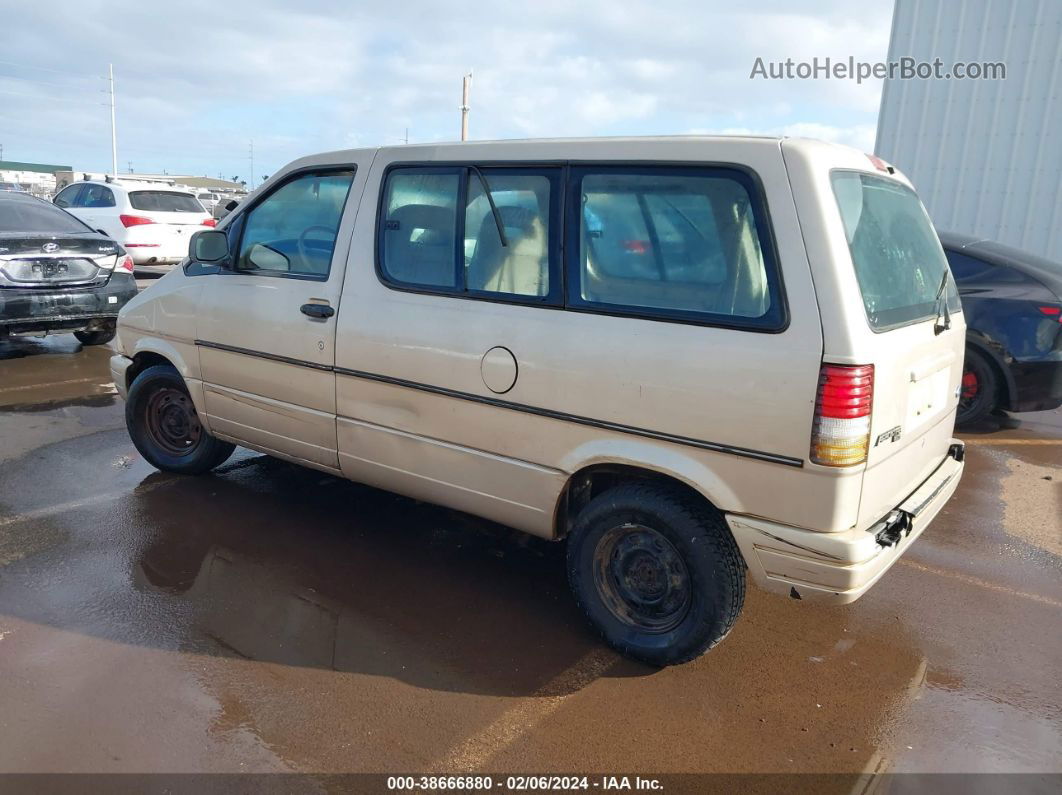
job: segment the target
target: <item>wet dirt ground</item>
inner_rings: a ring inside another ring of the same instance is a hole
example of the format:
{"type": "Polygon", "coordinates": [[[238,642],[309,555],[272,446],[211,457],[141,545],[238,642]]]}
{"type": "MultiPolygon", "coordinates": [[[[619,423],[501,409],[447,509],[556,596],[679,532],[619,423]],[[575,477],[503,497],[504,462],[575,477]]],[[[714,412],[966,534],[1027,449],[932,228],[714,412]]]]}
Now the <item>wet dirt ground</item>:
{"type": "Polygon", "coordinates": [[[907,556],[861,600],[850,606],[828,608],[749,591],[742,618],[722,645],[691,664],[658,671],[621,658],[597,643],[568,595],[561,545],[542,542],[482,521],[243,451],[210,477],[186,478],[157,473],[134,451],[107,371],[108,348],[85,348],[67,335],[0,343],[0,772],[371,771],[443,773],[460,771],[659,772],[1062,771],[1062,411],[998,418],[968,434],[968,467],[957,495],[907,556]]]}

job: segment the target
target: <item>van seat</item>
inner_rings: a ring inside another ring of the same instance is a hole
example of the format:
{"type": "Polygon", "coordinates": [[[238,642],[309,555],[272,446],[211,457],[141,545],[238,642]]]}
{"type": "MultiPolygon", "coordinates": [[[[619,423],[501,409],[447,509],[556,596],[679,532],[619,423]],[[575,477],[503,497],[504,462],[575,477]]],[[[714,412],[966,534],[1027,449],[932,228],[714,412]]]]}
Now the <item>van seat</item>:
{"type": "Polygon", "coordinates": [[[508,246],[502,247],[493,213],[488,213],[480,225],[475,252],[468,268],[468,287],[474,289],[523,295],[540,296],[548,295],[548,244],[546,230],[538,214],[528,208],[517,206],[498,206],[498,210],[506,233],[508,246]]]}
{"type": "Polygon", "coordinates": [[[412,204],[396,208],[387,218],[386,268],[388,273],[397,280],[413,283],[443,286],[454,286],[455,280],[454,246],[455,240],[455,213],[452,208],[432,205],[412,204]]]}

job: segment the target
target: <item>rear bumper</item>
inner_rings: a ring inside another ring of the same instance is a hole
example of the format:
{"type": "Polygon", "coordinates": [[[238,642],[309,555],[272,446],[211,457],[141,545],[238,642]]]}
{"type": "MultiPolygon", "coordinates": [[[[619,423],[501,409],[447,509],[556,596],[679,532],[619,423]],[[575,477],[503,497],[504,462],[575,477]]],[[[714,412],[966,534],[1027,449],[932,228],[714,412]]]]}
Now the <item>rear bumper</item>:
{"type": "Polygon", "coordinates": [[[920,486],[896,507],[904,516],[906,527],[892,546],[883,546],[878,539],[878,524],[868,530],[852,529],[834,534],[802,529],[741,515],[727,515],[727,520],[755,583],[769,592],[838,604],[847,604],[859,598],[891,567],[932,521],[957,488],[964,468],[961,452],[963,443],[953,440],[960,454],[956,457],[949,454],[920,486]]]}
{"type": "Polygon", "coordinates": [[[137,294],[137,287],[131,273],[113,273],[105,285],[86,288],[51,289],[47,288],[27,289],[0,289],[0,327],[12,333],[84,328],[96,321],[115,319],[121,307],[137,294]]]}
{"type": "Polygon", "coordinates": [[[1036,362],[1013,362],[1010,368],[1014,381],[1015,397],[1007,409],[1018,412],[1049,410],[1062,406],[1062,360],[1048,360],[1036,362]]]}
{"type": "Polygon", "coordinates": [[[150,265],[173,265],[181,261],[187,254],[187,248],[171,247],[139,247],[135,245],[127,249],[127,253],[132,257],[135,266],[150,265]]]}

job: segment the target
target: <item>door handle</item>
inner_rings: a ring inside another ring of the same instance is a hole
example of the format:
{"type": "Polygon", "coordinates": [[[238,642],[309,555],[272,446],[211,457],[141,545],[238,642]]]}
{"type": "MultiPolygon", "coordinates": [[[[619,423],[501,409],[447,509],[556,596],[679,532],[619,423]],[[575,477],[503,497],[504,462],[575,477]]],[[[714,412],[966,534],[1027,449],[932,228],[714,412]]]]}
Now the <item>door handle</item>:
{"type": "Polygon", "coordinates": [[[312,318],[321,319],[325,319],[334,315],[335,311],[332,307],[325,304],[308,303],[303,305],[299,308],[302,313],[312,318]]]}

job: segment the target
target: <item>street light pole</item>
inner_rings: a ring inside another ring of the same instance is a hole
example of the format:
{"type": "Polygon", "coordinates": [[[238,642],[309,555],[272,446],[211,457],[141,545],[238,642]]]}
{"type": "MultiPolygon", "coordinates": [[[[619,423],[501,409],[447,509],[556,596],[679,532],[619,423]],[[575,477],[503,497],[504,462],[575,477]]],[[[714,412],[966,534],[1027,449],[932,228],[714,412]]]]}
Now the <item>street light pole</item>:
{"type": "Polygon", "coordinates": [[[466,141],[468,137],[468,114],[470,110],[470,93],[472,81],[472,71],[470,70],[468,74],[463,77],[461,113],[461,141],[466,141]]]}
{"type": "Polygon", "coordinates": [[[113,64],[109,64],[109,85],[112,147],[112,175],[116,178],[118,174],[117,165],[116,129],[115,114],[115,96],[114,87],[113,64]]]}

